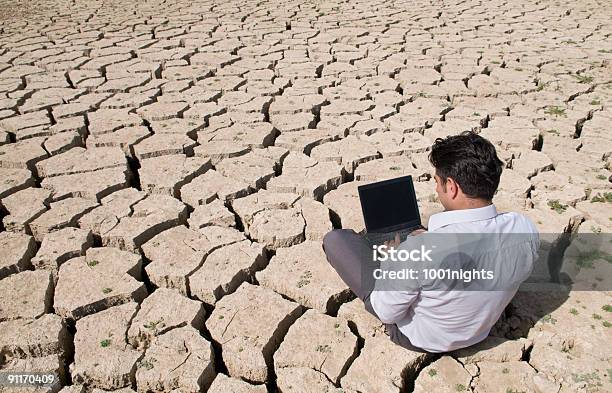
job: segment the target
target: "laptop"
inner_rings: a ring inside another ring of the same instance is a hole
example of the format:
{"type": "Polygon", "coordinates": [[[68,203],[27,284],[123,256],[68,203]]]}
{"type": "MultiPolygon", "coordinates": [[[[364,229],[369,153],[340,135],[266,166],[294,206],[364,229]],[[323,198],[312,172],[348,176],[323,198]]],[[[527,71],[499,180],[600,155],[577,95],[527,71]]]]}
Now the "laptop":
{"type": "Polygon", "coordinates": [[[364,237],[373,244],[382,244],[387,240],[393,240],[397,231],[400,236],[400,242],[404,241],[411,232],[422,227],[412,176],[408,175],[400,177],[358,186],[358,190],[365,226],[364,237]]]}

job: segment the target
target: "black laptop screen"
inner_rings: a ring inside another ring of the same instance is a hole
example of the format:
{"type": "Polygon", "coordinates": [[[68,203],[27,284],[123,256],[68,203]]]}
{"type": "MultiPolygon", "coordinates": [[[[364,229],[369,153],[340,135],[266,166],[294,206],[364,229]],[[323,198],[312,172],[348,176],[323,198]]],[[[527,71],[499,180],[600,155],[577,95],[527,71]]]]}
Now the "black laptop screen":
{"type": "Polygon", "coordinates": [[[359,191],[366,227],[369,232],[375,232],[381,229],[402,224],[409,223],[416,225],[420,224],[420,219],[415,194],[414,188],[411,177],[406,176],[396,179],[368,185],[361,187],[359,191]]]}

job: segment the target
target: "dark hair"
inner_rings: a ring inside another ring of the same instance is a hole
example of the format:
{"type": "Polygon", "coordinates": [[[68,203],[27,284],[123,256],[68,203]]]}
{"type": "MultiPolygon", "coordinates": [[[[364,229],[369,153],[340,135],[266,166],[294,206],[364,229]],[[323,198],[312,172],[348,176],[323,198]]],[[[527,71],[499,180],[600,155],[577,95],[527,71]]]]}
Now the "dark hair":
{"type": "Polygon", "coordinates": [[[438,176],[445,182],[449,176],[454,179],[468,197],[491,200],[496,191],[499,184],[503,163],[498,157],[494,145],[486,139],[471,131],[467,131],[460,134],[436,139],[429,154],[429,160],[435,168],[438,176]]]}

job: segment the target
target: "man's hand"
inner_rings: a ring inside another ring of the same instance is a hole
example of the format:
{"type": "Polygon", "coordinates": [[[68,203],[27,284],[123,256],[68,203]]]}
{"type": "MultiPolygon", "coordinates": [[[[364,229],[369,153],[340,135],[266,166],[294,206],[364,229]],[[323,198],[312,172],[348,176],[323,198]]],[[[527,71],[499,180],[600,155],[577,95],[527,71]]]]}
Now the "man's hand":
{"type": "Polygon", "coordinates": [[[400,238],[399,233],[396,232],[395,234],[395,238],[392,240],[388,240],[384,242],[384,245],[390,248],[392,247],[393,248],[397,247],[400,243],[400,238]]]}

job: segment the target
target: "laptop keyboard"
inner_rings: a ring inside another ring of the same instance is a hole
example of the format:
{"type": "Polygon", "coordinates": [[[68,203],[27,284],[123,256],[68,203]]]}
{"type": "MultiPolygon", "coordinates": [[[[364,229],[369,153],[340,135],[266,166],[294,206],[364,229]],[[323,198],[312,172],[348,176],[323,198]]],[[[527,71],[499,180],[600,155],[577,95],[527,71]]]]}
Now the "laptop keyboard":
{"type": "Polygon", "coordinates": [[[363,235],[371,244],[376,245],[382,245],[386,241],[390,240],[394,240],[396,232],[398,233],[400,238],[400,242],[404,241],[410,233],[417,229],[422,227],[416,227],[414,228],[409,228],[398,231],[390,232],[379,232],[367,233],[367,232],[363,235]]]}

